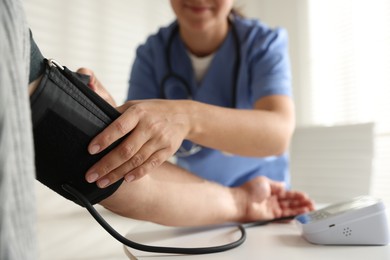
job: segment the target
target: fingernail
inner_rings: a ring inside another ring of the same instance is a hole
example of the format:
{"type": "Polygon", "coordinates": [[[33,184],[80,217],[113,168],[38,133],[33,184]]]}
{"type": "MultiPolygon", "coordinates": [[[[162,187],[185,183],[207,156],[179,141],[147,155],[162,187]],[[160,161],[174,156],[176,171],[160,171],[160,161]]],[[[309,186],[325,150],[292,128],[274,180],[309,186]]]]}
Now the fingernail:
{"type": "Polygon", "coordinates": [[[100,150],[100,145],[95,144],[95,145],[92,146],[89,150],[90,154],[93,154],[91,155],[98,153],[100,150]]]}
{"type": "Polygon", "coordinates": [[[98,184],[99,187],[102,188],[106,187],[109,183],[109,180],[107,179],[103,179],[99,181],[98,184]]]}
{"type": "Polygon", "coordinates": [[[125,181],[128,182],[132,182],[135,178],[135,176],[131,174],[129,174],[125,176],[125,181]]]}
{"type": "Polygon", "coordinates": [[[92,183],[96,181],[99,177],[100,176],[96,173],[91,173],[93,174],[89,174],[87,177],[87,181],[90,183],[92,183]]]}

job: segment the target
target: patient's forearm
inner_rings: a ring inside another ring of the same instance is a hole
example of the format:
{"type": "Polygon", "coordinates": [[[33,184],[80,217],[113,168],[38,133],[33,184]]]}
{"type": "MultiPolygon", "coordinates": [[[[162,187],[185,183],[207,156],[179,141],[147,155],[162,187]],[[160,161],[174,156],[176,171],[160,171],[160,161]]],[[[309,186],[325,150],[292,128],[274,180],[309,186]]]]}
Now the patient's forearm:
{"type": "Polygon", "coordinates": [[[235,221],[239,221],[245,209],[246,204],[239,201],[241,197],[240,190],[225,187],[199,178],[169,163],[165,163],[160,167],[143,178],[135,182],[123,182],[121,186],[112,196],[101,202],[101,204],[110,210],[120,215],[136,219],[150,221],[166,225],[175,226],[195,226],[213,224],[235,221]]]}

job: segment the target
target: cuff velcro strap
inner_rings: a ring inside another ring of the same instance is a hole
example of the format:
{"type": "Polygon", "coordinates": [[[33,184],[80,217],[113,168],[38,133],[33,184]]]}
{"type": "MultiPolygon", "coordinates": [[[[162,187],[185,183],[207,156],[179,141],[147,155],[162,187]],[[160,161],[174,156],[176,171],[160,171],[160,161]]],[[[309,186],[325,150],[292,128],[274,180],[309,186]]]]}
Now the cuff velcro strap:
{"type": "Polygon", "coordinates": [[[77,74],[70,71],[65,67],[59,67],[48,61],[42,81],[30,99],[32,114],[37,179],[42,183],[66,198],[84,206],[64,189],[63,185],[67,184],[80,192],[93,204],[97,203],[114,193],[121,184],[123,179],[103,189],[99,188],[94,184],[88,183],[85,179],[85,173],[89,168],[117,145],[120,140],[102,152],[96,155],[90,155],[86,149],[91,140],[121,114],[91,90],[87,86],[77,74]]]}

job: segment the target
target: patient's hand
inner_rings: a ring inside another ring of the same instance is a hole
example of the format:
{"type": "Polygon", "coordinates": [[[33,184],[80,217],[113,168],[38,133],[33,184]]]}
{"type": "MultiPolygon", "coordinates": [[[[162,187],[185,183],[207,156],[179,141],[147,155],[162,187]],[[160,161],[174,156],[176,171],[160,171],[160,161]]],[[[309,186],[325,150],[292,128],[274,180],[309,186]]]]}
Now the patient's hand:
{"type": "Polygon", "coordinates": [[[243,203],[246,207],[246,213],[241,222],[249,222],[263,220],[270,220],[276,218],[289,217],[305,213],[314,210],[314,203],[305,193],[300,191],[286,190],[283,183],[274,181],[264,177],[257,177],[252,180],[237,188],[236,189],[243,191],[246,195],[247,202],[243,203]]]}

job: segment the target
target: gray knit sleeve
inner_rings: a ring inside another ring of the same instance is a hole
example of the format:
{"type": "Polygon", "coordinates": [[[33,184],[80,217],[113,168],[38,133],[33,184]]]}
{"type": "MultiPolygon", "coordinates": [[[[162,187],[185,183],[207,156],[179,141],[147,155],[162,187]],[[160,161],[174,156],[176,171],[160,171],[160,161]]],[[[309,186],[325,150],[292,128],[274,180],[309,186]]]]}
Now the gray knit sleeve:
{"type": "Polygon", "coordinates": [[[30,31],[30,66],[29,83],[30,83],[36,79],[41,75],[43,74],[45,69],[44,58],[39,48],[34,40],[31,30],[30,31]]]}
{"type": "Polygon", "coordinates": [[[27,88],[28,84],[29,70],[30,44],[29,33],[21,0],[0,0],[0,122],[0,260],[37,259],[36,230],[34,185],[35,181],[34,154],[29,99],[27,88]]]}

